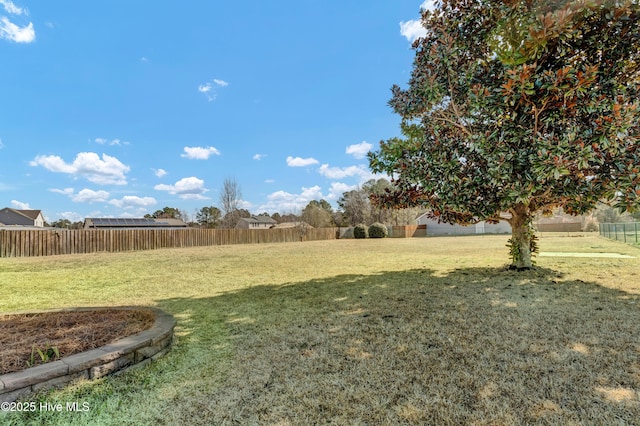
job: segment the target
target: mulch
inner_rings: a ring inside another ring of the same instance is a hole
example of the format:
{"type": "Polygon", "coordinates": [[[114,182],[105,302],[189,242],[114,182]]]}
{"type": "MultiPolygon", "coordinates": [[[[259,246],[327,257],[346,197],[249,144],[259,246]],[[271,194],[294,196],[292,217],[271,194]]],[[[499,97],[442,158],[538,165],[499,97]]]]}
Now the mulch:
{"type": "MultiPolygon", "coordinates": [[[[155,321],[155,315],[152,310],[144,309],[127,310],[113,309],[101,309],[90,311],[73,311],[10,315],[0,315],[0,374],[14,372],[44,363],[38,351],[44,353],[50,348],[56,348],[61,358],[100,347],[128,336],[136,334],[151,327],[155,321]]],[[[49,351],[52,360],[57,358],[53,351],[49,351]]]]}

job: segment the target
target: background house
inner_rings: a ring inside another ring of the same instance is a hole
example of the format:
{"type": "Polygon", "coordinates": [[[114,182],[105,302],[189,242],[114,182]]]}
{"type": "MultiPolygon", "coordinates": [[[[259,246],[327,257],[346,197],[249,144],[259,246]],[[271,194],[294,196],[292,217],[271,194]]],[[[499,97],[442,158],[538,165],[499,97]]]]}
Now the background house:
{"type": "Polygon", "coordinates": [[[283,222],[276,225],[272,227],[277,229],[286,228],[291,228],[302,227],[307,229],[311,229],[315,228],[303,221],[298,221],[296,222],[283,222]]]}
{"type": "Polygon", "coordinates": [[[238,229],[269,229],[275,226],[277,223],[275,220],[268,216],[262,215],[252,216],[248,218],[241,218],[235,227],[238,229]]]}
{"type": "Polygon", "coordinates": [[[7,226],[21,226],[44,227],[44,218],[40,210],[21,210],[9,208],[3,208],[0,212],[0,224],[7,226]]]}
{"type": "Polygon", "coordinates": [[[467,226],[457,225],[453,225],[445,223],[438,223],[438,221],[427,217],[427,213],[423,213],[415,219],[419,225],[427,225],[426,232],[428,236],[443,235],[461,235],[484,234],[511,234],[512,231],[509,223],[505,221],[501,221],[497,224],[491,224],[484,222],[480,222],[476,224],[467,226]]]}

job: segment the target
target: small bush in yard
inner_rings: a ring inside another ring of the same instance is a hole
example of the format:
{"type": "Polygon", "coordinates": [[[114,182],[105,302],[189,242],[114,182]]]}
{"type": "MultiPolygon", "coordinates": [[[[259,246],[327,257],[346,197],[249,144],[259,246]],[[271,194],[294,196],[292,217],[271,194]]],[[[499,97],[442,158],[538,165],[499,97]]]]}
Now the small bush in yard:
{"type": "Polygon", "coordinates": [[[369,227],[368,232],[370,238],[384,238],[388,236],[388,231],[386,226],[380,223],[374,223],[369,227]]]}
{"type": "Polygon", "coordinates": [[[585,226],[584,229],[585,232],[595,232],[599,231],[599,227],[597,223],[593,221],[588,221],[585,226]]]}
{"type": "Polygon", "coordinates": [[[357,224],[354,228],[353,234],[355,239],[362,239],[367,238],[368,233],[368,229],[366,225],[362,224],[357,224]]]}

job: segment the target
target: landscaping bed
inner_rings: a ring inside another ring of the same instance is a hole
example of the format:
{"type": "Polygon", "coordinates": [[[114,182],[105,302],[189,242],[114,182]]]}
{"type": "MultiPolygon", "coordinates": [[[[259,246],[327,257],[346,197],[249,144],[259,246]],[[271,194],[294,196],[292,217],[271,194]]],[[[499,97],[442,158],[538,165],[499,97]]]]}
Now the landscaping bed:
{"type": "Polygon", "coordinates": [[[125,337],[139,333],[151,327],[155,320],[155,312],[145,309],[124,310],[112,309],[102,309],[100,310],[52,312],[0,316],[0,375],[18,371],[41,364],[46,361],[76,354],[100,347],[125,337]]]}

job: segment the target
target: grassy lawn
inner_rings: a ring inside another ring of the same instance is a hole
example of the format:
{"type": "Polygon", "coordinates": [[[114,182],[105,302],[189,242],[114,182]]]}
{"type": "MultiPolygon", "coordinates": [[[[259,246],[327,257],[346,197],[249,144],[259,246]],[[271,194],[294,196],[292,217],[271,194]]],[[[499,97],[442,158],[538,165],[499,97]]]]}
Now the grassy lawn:
{"type": "Polygon", "coordinates": [[[0,424],[204,424],[258,424],[291,425],[326,423],[351,425],[366,424],[509,424],[640,424],[640,249],[598,237],[545,234],[540,241],[542,252],[611,252],[632,255],[632,259],[568,257],[539,257],[537,270],[519,273],[505,270],[507,236],[330,241],[283,244],[233,246],[39,258],[0,259],[0,312],[74,306],[148,305],[161,307],[179,319],[173,351],[157,363],[137,371],[40,395],[38,402],[89,402],[88,413],[54,413],[0,414],[0,424]]]}

